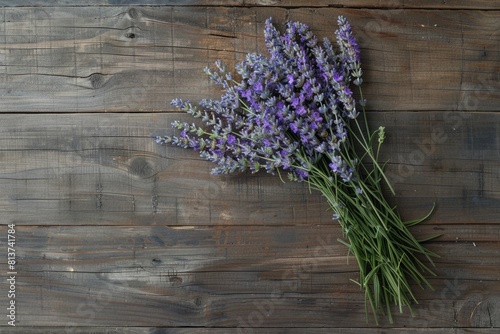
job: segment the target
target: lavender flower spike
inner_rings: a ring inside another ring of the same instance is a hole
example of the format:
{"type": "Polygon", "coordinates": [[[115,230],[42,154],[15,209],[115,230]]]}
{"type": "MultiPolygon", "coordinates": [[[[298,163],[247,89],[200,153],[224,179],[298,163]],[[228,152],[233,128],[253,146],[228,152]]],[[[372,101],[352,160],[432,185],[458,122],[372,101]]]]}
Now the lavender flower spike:
{"type": "Polygon", "coordinates": [[[352,32],[351,26],[345,17],[339,15],[338,21],[339,29],[335,33],[339,47],[343,56],[342,63],[350,70],[350,74],[354,79],[354,84],[359,86],[362,82],[361,75],[362,77],[362,72],[360,62],[360,51],[358,45],[354,36],[352,32]]]}

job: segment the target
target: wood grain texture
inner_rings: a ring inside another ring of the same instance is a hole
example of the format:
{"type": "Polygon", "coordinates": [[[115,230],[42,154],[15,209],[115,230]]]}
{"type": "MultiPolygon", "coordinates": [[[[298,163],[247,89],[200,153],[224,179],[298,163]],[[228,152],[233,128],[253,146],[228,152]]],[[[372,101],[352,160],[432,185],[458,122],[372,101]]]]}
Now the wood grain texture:
{"type": "MultiPolygon", "coordinates": [[[[48,326],[37,328],[29,328],[30,333],[35,334],[44,334],[48,333],[55,334],[66,334],[69,332],[76,334],[229,334],[250,332],[257,334],[304,334],[305,330],[310,334],[364,334],[370,331],[365,328],[292,328],[284,330],[279,328],[260,328],[242,329],[220,328],[169,328],[147,327],[116,327],[111,328],[107,327],[94,327],[91,331],[82,327],[78,327],[67,329],[62,329],[58,327],[53,327],[48,326]]],[[[418,330],[405,328],[385,328],[382,333],[399,334],[479,334],[497,334],[497,329],[487,328],[483,329],[465,328],[423,328],[418,330]]],[[[373,329],[374,334],[382,331],[378,329],[373,329]]],[[[16,330],[12,331],[6,330],[5,333],[16,333],[16,330]]]]}
{"type": "MultiPolygon", "coordinates": [[[[55,323],[74,326],[129,326],[206,327],[282,327],[285,322],[288,327],[314,328],[319,327],[339,328],[351,326],[354,320],[361,327],[372,327],[364,321],[363,300],[356,285],[348,280],[356,278],[355,264],[346,265],[345,250],[328,237],[329,227],[289,229],[241,229],[241,240],[218,245],[219,236],[213,227],[182,230],[160,227],[153,228],[91,227],[24,227],[18,228],[19,246],[18,305],[20,311],[29,307],[30,313],[19,320],[19,326],[49,326],[55,323]]],[[[478,327],[499,327],[500,289],[496,274],[498,239],[491,238],[492,242],[485,241],[475,244],[436,242],[434,246],[445,258],[438,262],[438,278],[430,279],[436,291],[415,289],[421,304],[415,307],[415,318],[404,315],[396,315],[397,326],[478,327]]],[[[383,321],[383,327],[394,327],[383,321]]]]}
{"type": "Polygon", "coordinates": [[[4,115],[1,164],[3,187],[10,190],[2,194],[2,201],[5,214],[1,219],[3,223],[47,225],[75,225],[90,224],[125,225],[166,223],[170,225],[207,225],[235,221],[242,225],[275,224],[278,219],[285,225],[311,220],[319,223],[326,208],[318,202],[319,195],[309,196],[306,185],[282,184],[278,177],[267,175],[256,179],[248,175],[237,177],[217,177],[208,175],[211,165],[190,152],[155,144],[150,133],[163,132],[178,115],[152,114],[88,114],[80,115],[47,116],[43,119],[36,115],[4,115]],[[22,145],[21,149],[13,153],[9,145],[22,145]]]}
{"type": "MultiPolygon", "coordinates": [[[[335,241],[343,236],[320,196],[301,184],[281,183],[278,177],[265,174],[216,177],[209,175],[210,163],[203,161],[193,152],[152,143],[150,132],[164,131],[171,120],[186,117],[180,114],[101,114],[47,115],[42,120],[37,114],[21,115],[0,116],[1,183],[3,189],[1,219],[3,224],[17,223],[17,239],[19,307],[31,310],[18,321],[20,326],[49,326],[57,323],[66,326],[177,326],[244,328],[268,326],[344,328],[354,323],[370,328],[373,323],[364,321],[363,298],[355,284],[348,280],[357,278],[354,260],[347,257],[345,247],[335,241]]],[[[498,223],[498,150],[496,137],[499,113],[449,114],[433,113],[371,112],[369,118],[373,125],[386,124],[388,137],[385,154],[398,196],[395,201],[408,218],[419,216],[436,201],[437,210],[432,219],[413,230],[420,238],[438,233],[443,235],[428,246],[442,256],[436,263],[437,278],[431,279],[436,291],[416,289],[420,304],[415,309],[415,319],[403,314],[396,317],[396,326],[481,327],[499,326],[500,287],[497,276],[500,230],[498,223]]],[[[383,327],[395,326],[384,322],[383,327]]]]}
{"type": "Polygon", "coordinates": [[[9,7],[27,7],[31,6],[44,7],[85,6],[110,6],[125,5],[144,6],[151,5],[174,6],[181,6],[248,7],[258,6],[275,7],[330,7],[353,8],[380,8],[384,9],[399,8],[440,9],[500,9],[500,4],[494,0],[463,0],[449,1],[429,0],[380,0],[376,1],[368,0],[352,0],[348,1],[340,0],[171,0],[167,1],[161,0],[18,0],[14,1],[4,0],[0,0],[0,6],[9,7]]]}
{"type": "MultiPolygon", "coordinates": [[[[266,225],[329,224],[330,215],[319,194],[310,192],[305,184],[282,183],[278,177],[267,174],[252,175],[246,174],[217,177],[210,175],[211,163],[201,160],[196,153],[173,147],[156,145],[150,134],[174,133],[169,124],[176,119],[190,120],[184,114],[97,114],[47,115],[42,119],[36,115],[1,115],[0,150],[0,184],[5,191],[0,196],[2,212],[0,222],[22,225],[125,225],[165,223],[169,225],[208,225],[233,222],[242,225],[266,225]]],[[[434,216],[441,224],[466,223],[474,218],[480,224],[494,224],[499,215],[499,149],[498,131],[500,113],[435,113],[372,112],[369,117],[373,126],[385,125],[388,137],[383,158],[389,162],[387,172],[398,192],[394,202],[404,207],[409,218],[421,215],[435,202],[439,209],[434,216]]]]}
{"type": "MultiPolygon", "coordinates": [[[[322,227],[292,230],[293,240],[288,229],[241,229],[242,239],[218,245],[219,236],[214,228],[198,228],[187,231],[164,228],[80,227],[18,228],[20,262],[18,266],[18,310],[29,309],[30,313],[19,320],[19,326],[49,326],[55,324],[78,326],[157,326],[178,327],[182,326],[207,327],[282,327],[285,322],[288,327],[312,328],[317,327],[349,327],[354,320],[361,327],[371,327],[364,320],[363,301],[358,289],[349,279],[356,279],[355,264],[346,265],[345,251],[326,238],[329,229],[322,227]],[[267,237],[286,234],[267,243],[267,237]],[[279,248],[287,248],[286,254],[279,248]]],[[[438,262],[437,279],[430,279],[436,291],[416,289],[420,304],[415,307],[415,318],[402,315],[396,317],[398,326],[479,327],[498,327],[499,296],[500,291],[496,274],[498,239],[480,242],[474,246],[470,243],[435,243],[434,247],[447,259],[438,262]]],[[[228,235],[236,230],[227,229],[228,235]]],[[[384,327],[392,326],[383,322],[384,327]]]]}
{"type": "MultiPolygon", "coordinates": [[[[500,128],[500,5],[494,0],[454,1],[382,1],[292,0],[169,1],[168,5],[154,0],[0,1],[0,173],[0,248],[6,250],[7,224],[16,224],[16,281],[17,329],[0,322],[0,333],[142,333],[152,334],[175,333],[213,334],[242,333],[372,333],[434,334],[497,333],[500,326],[500,282],[498,276],[500,245],[500,128]],[[433,217],[411,230],[419,237],[441,234],[426,246],[440,254],[431,281],[435,290],[414,288],[419,304],[414,306],[414,317],[396,313],[394,325],[384,319],[379,327],[365,320],[363,295],[352,281],[357,279],[356,263],[337,239],[343,235],[322,197],[304,184],[282,183],[277,175],[242,173],[230,176],[211,176],[212,165],[188,150],[154,144],[151,134],[173,133],[168,124],[175,119],[190,119],[168,106],[174,96],[196,101],[219,93],[200,71],[220,58],[231,66],[248,52],[265,51],[262,34],[264,20],[271,15],[281,28],[286,19],[306,21],[320,37],[331,36],[339,13],[350,19],[361,45],[370,125],[387,127],[382,159],[388,161],[387,173],[398,194],[389,198],[407,220],[421,216],[436,204],[433,217]]],[[[0,262],[0,306],[7,307],[6,261],[0,262]]]]}
{"type": "Polygon", "coordinates": [[[0,14],[0,40],[3,44],[0,53],[0,91],[2,96],[0,107],[1,112],[85,112],[170,111],[169,101],[177,97],[199,100],[216,94],[216,89],[208,83],[201,69],[221,59],[231,66],[249,52],[265,52],[262,33],[264,20],[271,15],[280,26],[287,19],[307,21],[320,37],[333,35],[337,15],[342,14],[349,18],[360,42],[365,73],[365,94],[373,110],[467,110],[495,111],[500,103],[500,69],[499,65],[500,23],[498,11],[465,11],[449,10],[429,11],[398,9],[388,10],[366,9],[251,7],[133,7],[53,7],[3,8],[0,14]]]}

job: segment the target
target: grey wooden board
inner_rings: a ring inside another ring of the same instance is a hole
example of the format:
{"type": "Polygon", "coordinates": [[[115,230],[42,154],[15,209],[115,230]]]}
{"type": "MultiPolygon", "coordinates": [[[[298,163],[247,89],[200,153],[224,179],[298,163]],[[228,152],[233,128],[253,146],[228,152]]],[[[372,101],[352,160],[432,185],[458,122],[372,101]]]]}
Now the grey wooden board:
{"type": "MultiPolygon", "coordinates": [[[[140,114],[81,114],[48,115],[42,118],[36,114],[26,115],[17,114],[1,116],[0,149],[0,183],[4,191],[0,196],[1,222],[23,225],[79,225],[98,224],[117,225],[154,224],[167,222],[171,225],[210,225],[232,221],[242,225],[269,224],[291,225],[304,223],[325,224],[331,219],[326,204],[316,192],[311,193],[305,184],[282,183],[278,177],[270,174],[225,176],[219,177],[210,175],[211,163],[201,160],[196,153],[173,147],[156,145],[150,134],[175,133],[170,128],[170,122],[176,119],[190,120],[185,114],[140,114]]],[[[445,223],[466,223],[472,220],[482,224],[495,224],[499,215],[498,123],[499,113],[378,113],[370,113],[370,121],[374,126],[385,125],[388,138],[382,157],[389,162],[387,172],[398,192],[394,202],[404,207],[408,218],[415,218],[428,210],[434,201],[438,207],[435,218],[445,223]]]]}
{"type": "Polygon", "coordinates": [[[496,0],[460,0],[451,2],[430,0],[383,0],[379,1],[363,0],[352,0],[348,1],[342,0],[79,0],[17,0],[13,1],[5,0],[0,0],[0,6],[11,7],[50,6],[55,6],[59,7],[66,6],[99,6],[134,5],[193,6],[258,6],[299,7],[352,7],[392,9],[416,8],[423,9],[499,9],[500,6],[496,0]]]}
{"type": "Polygon", "coordinates": [[[209,83],[202,70],[220,58],[231,67],[248,52],[265,52],[263,37],[263,23],[271,15],[281,27],[287,18],[309,23],[319,37],[333,36],[337,14],[348,17],[360,42],[365,76],[364,92],[371,110],[435,110],[496,111],[500,103],[500,67],[499,63],[500,23],[498,11],[417,10],[323,9],[264,7],[115,7],[87,7],[38,7],[4,8],[0,13],[0,78],[0,112],[104,112],[173,111],[170,102],[173,98],[197,100],[218,95],[218,89],[209,83]]]}

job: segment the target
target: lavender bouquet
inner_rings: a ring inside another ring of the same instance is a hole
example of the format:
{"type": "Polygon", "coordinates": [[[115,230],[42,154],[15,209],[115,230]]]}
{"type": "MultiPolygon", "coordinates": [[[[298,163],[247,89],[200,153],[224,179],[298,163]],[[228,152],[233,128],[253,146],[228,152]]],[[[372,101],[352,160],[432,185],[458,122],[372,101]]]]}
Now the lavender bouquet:
{"type": "Polygon", "coordinates": [[[401,310],[417,301],[412,291],[411,282],[431,287],[424,274],[434,274],[422,260],[427,260],[432,264],[432,257],[437,256],[422,246],[423,240],[417,240],[407,228],[426,219],[430,213],[421,219],[410,221],[403,221],[397,211],[384,198],[382,187],[384,183],[394,193],[379,162],[379,151],[385,135],[383,126],[371,132],[366,121],[365,104],[360,87],[362,83],[362,72],[360,64],[360,52],[348,21],[339,16],[336,34],[337,50],[326,37],[321,43],[306,24],[289,21],[282,35],[268,18],[264,33],[269,56],[252,53],[247,55],[245,60],[235,66],[236,76],[218,61],[214,70],[204,69],[212,81],[223,88],[220,100],[205,99],[196,106],[187,101],[176,99],[172,101],[173,105],[200,120],[205,125],[176,121],[171,125],[180,132],[176,135],[155,137],[159,144],[169,143],[198,151],[202,157],[217,164],[212,170],[213,175],[247,171],[256,172],[263,169],[270,173],[287,173],[290,180],[305,182],[322,193],[333,212],[333,218],[341,224],[344,238],[340,240],[356,258],[360,273],[357,283],[364,291],[366,300],[365,309],[371,308],[377,321],[379,313],[387,314],[392,323],[392,303],[401,310]],[[359,87],[359,100],[355,99],[351,86],[359,87]]]}

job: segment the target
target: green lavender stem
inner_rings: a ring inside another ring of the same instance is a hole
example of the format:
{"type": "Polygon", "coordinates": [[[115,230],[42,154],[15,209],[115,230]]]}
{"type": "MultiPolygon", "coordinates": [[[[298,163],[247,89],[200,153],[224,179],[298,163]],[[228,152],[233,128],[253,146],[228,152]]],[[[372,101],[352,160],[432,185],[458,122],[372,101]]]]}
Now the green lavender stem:
{"type": "MultiPolygon", "coordinates": [[[[388,183],[378,159],[378,153],[383,140],[383,128],[374,132],[351,136],[361,148],[361,153],[358,157],[353,144],[346,152],[346,161],[353,161],[353,155],[357,156],[359,162],[358,166],[352,166],[356,171],[355,182],[346,183],[331,177],[326,162],[309,165],[309,176],[308,181],[312,187],[320,191],[327,200],[330,207],[335,213],[342,228],[344,236],[347,240],[340,240],[355,257],[359,267],[360,275],[357,284],[364,290],[367,310],[371,307],[376,323],[380,313],[388,315],[391,324],[393,320],[391,308],[394,304],[401,313],[406,305],[413,315],[411,305],[418,302],[412,291],[411,282],[432,288],[425,275],[435,273],[421,260],[422,256],[433,266],[432,257],[438,256],[424,247],[421,241],[417,240],[408,228],[428,218],[432,210],[423,218],[407,222],[403,221],[397,211],[386,201],[381,184],[383,180],[388,183]],[[378,144],[373,148],[377,133],[379,137],[378,144]]],[[[356,130],[361,131],[362,127],[355,119],[356,130]]],[[[367,123],[365,131],[369,131],[367,123]]]]}
{"type": "Polygon", "coordinates": [[[333,182],[320,171],[313,170],[309,179],[310,184],[321,192],[328,201],[330,207],[337,215],[344,234],[349,242],[341,241],[356,258],[360,272],[359,285],[365,292],[366,300],[373,312],[377,322],[379,312],[385,313],[382,308],[386,307],[386,312],[392,324],[392,314],[390,305],[395,304],[402,313],[404,305],[411,309],[411,304],[417,301],[411,290],[411,279],[420,286],[426,285],[432,288],[423,273],[434,273],[420,260],[419,255],[423,255],[432,263],[431,257],[436,255],[422,246],[420,242],[413,236],[406,225],[388,203],[381,200],[383,194],[367,191],[371,187],[376,188],[377,184],[370,184],[374,179],[368,179],[360,184],[363,190],[361,194],[357,193],[351,186],[339,186],[339,182],[333,182]]]}

